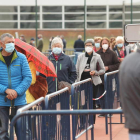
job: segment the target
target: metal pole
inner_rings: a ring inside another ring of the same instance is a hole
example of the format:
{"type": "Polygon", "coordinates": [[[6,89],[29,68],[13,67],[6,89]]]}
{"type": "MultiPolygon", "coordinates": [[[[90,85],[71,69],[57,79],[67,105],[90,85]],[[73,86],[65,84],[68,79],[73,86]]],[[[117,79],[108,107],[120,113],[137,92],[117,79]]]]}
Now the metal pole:
{"type": "Polygon", "coordinates": [[[123,1],[123,29],[125,25],[125,1],[123,1]]]}
{"type": "Polygon", "coordinates": [[[86,0],[84,0],[84,42],[86,39],[86,0]]]}
{"type": "Polygon", "coordinates": [[[37,46],[37,37],[38,27],[38,23],[37,22],[38,18],[37,11],[38,13],[37,9],[38,11],[37,6],[37,0],[35,0],[36,5],[35,3],[36,14],[36,18],[35,19],[36,23],[35,27],[36,31],[36,48],[37,46]]]}
{"type": "Polygon", "coordinates": [[[133,1],[131,0],[131,25],[133,22],[133,1]]]}

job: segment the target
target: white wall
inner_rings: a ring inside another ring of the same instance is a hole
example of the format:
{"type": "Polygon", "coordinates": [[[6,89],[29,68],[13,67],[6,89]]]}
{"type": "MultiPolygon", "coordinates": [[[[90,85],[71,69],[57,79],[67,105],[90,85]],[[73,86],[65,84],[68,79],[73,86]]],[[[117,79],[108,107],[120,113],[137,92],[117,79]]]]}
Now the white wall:
{"type": "MultiPolygon", "coordinates": [[[[37,0],[39,6],[40,5],[84,5],[84,0],[37,0]]],[[[35,5],[35,0],[0,0],[0,6],[1,6],[4,5],[2,6],[18,5],[35,5]]],[[[122,5],[122,4],[124,0],[86,0],[87,5],[122,5]]],[[[133,4],[140,4],[140,0],[133,0],[133,4]]],[[[131,4],[131,0],[125,0],[125,4],[129,5],[131,4]]]]}

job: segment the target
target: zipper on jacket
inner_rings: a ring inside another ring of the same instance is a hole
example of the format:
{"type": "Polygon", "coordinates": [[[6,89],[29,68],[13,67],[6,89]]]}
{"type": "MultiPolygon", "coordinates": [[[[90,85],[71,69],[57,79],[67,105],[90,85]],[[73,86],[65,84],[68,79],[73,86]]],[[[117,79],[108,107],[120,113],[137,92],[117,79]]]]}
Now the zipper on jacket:
{"type": "Polygon", "coordinates": [[[62,64],[60,64],[60,71],[62,67],[62,64]]]}
{"type": "MultiPolygon", "coordinates": [[[[57,88],[58,81],[57,83],[58,78],[56,77],[56,92],[58,87],[57,88]]],[[[57,76],[57,67],[58,61],[56,61],[56,74],[57,76]]]]}
{"type": "MultiPolygon", "coordinates": [[[[9,67],[7,65],[8,77],[8,83],[10,90],[11,88],[11,75],[10,68],[9,70],[10,64],[9,67]]],[[[13,106],[12,101],[11,102],[11,106],[13,106]]]]}

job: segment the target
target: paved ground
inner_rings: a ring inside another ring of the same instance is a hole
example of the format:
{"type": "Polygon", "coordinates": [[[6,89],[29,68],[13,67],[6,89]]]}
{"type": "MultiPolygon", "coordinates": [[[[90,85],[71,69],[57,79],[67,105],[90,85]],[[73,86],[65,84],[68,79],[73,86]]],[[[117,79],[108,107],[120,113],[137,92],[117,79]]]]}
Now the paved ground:
{"type": "MultiPolygon", "coordinates": [[[[110,140],[110,134],[106,135],[105,132],[105,118],[99,118],[97,117],[95,126],[94,127],[94,140],[110,140]]],[[[112,140],[129,140],[128,135],[128,130],[124,128],[124,124],[113,124],[112,127],[112,140]]],[[[112,122],[119,122],[120,120],[120,115],[113,115],[112,120],[112,122]]],[[[86,140],[86,136],[84,133],[83,135],[80,139],[79,137],[78,140],[86,140]]],[[[88,133],[89,139],[87,140],[91,140],[90,134],[90,130],[88,133]]],[[[109,125],[108,126],[109,128],[109,125]]]]}

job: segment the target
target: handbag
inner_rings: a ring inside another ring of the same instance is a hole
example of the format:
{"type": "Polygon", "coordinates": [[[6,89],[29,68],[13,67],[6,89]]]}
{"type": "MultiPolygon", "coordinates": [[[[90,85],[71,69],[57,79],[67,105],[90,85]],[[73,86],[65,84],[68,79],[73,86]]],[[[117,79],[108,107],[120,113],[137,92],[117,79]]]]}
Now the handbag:
{"type": "Polygon", "coordinates": [[[58,90],[60,90],[66,87],[67,87],[70,89],[68,90],[70,95],[71,91],[71,84],[67,82],[63,81],[61,81],[59,82],[58,80],[58,90]]]}
{"type": "Polygon", "coordinates": [[[46,80],[47,79],[41,76],[37,76],[36,79],[36,80],[35,84],[30,86],[29,88],[29,92],[32,94],[35,99],[37,99],[41,97],[45,97],[48,92],[48,85],[46,80]]]}

